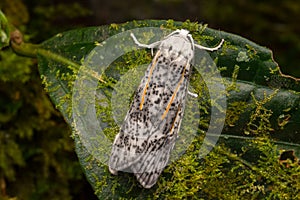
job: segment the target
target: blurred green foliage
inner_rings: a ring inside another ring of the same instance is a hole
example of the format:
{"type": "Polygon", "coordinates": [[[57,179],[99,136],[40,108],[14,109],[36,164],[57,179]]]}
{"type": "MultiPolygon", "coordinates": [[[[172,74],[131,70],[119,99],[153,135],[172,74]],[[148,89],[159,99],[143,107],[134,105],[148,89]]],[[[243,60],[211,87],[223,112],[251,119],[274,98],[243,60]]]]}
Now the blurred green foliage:
{"type": "Polygon", "coordinates": [[[10,35],[9,31],[8,22],[5,15],[3,14],[1,10],[0,11],[0,49],[1,49],[6,46],[8,45],[10,38],[9,33],[10,35]]]}
{"type": "MultiPolygon", "coordinates": [[[[11,49],[6,48],[0,51],[0,190],[0,199],[91,199],[95,198],[92,191],[83,174],[75,153],[73,141],[70,137],[71,133],[70,129],[63,119],[60,113],[55,108],[43,88],[41,80],[38,73],[36,60],[18,56],[11,49]]],[[[37,35],[40,29],[30,30],[27,27],[30,15],[26,6],[19,0],[6,0],[0,2],[0,9],[4,11],[9,22],[16,26],[23,32],[32,32],[33,35],[24,34],[25,40],[31,39],[36,33],[37,35]]],[[[80,14],[78,5],[74,4],[69,13],[75,8],[78,8],[72,12],[80,14]]],[[[51,23],[44,23],[44,25],[51,27],[51,23]]],[[[43,15],[41,8],[38,14],[43,15]]],[[[13,30],[12,25],[9,29],[13,30]]]]}

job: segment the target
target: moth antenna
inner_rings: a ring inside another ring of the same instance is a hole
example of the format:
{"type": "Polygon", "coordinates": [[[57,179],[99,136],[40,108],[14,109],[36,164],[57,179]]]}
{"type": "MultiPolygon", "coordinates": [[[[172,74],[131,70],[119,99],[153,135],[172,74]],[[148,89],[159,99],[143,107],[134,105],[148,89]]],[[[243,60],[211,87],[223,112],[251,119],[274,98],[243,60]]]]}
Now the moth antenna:
{"type": "Polygon", "coordinates": [[[217,50],[223,45],[224,41],[224,39],[222,39],[220,43],[215,47],[209,48],[211,47],[207,47],[197,44],[195,44],[195,48],[196,47],[199,49],[201,49],[209,51],[213,51],[217,50]]]}
{"type": "Polygon", "coordinates": [[[130,33],[130,37],[131,36],[133,40],[136,45],[142,48],[147,48],[151,49],[151,53],[153,57],[153,49],[158,46],[160,45],[161,41],[158,41],[151,44],[143,44],[139,42],[133,33],[130,33]]]}

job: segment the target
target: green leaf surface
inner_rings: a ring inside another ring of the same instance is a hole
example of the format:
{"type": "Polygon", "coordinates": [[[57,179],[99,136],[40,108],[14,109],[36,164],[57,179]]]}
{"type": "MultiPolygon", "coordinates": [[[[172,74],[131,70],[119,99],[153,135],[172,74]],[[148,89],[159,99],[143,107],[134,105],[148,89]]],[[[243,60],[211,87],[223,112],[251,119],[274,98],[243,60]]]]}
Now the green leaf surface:
{"type": "MultiPolygon", "coordinates": [[[[277,148],[276,156],[280,156],[278,150],[294,150],[296,156],[300,157],[300,89],[299,80],[293,77],[282,74],[277,64],[273,59],[271,51],[237,35],[211,29],[203,25],[189,22],[179,22],[155,20],[146,21],[135,21],[117,25],[84,28],[61,33],[42,43],[37,52],[40,73],[46,89],[54,103],[64,116],[66,120],[73,128],[77,154],[83,168],[99,199],[107,199],[123,197],[141,198],[150,197],[158,198],[172,194],[174,198],[179,198],[177,189],[190,186],[171,185],[171,182],[176,185],[176,164],[170,166],[159,180],[158,184],[149,190],[140,188],[131,174],[121,173],[117,177],[110,174],[106,165],[95,156],[96,152],[102,150],[101,141],[106,140],[97,135],[89,140],[96,140],[92,151],[88,149],[74,124],[72,104],[74,100],[74,84],[86,63],[94,63],[87,61],[94,48],[101,46],[101,42],[119,33],[136,28],[149,27],[157,27],[174,30],[183,28],[189,30],[197,43],[207,46],[215,46],[222,38],[226,41],[220,50],[210,53],[218,68],[221,72],[226,89],[227,101],[227,106],[225,126],[221,136],[221,142],[231,149],[245,153],[239,161],[245,164],[244,160],[253,164],[255,159],[259,159],[259,153],[263,153],[268,147],[268,141],[257,147],[257,138],[268,138],[269,142],[277,148]],[[251,148],[255,149],[258,156],[251,156],[251,148]],[[249,149],[244,151],[243,147],[249,149]]],[[[103,102],[97,102],[97,116],[110,143],[118,131],[118,125],[112,117],[110,101],[113,89],[124,74],[129,71],[132,73],[132,82],[139,82],[139,77],[145,72],[134,68],[131,64],[145,64],[150,63],[152,57],[150,51],[138,51],[136,55],[129,53],[118,59],[100,75],[91,71],[86,71],[87,77],[91,76],[91,80],[98,79],[97,90],[101,91],[103,102]]],[[[202,110],[207,110],[207,114],[201,116],[200,128],[199,132],[204,134],[209,116],[209,106],[203,105],[202,110]]],[[[193,192],[197,195],[201,195],[205,197],[213,197],[210,193],[200,189],[193,192]]],[[[190,83],[196,91],[198,87],[197,82],[193,83],[193,75],[190,83]]],[[[203,89],[199,100],[207,98],[203,89]]],[[[254,174],[259,171],[256,167],[250,167],[254,174]]],[[[230,159],[237,160],[229,153],[225,155],[230,159]]],[[[194,195],[187,189],[186,197],[194,195]]],[[[271,196],[272,192],[268,191],[265,193],[271,196]]],[[[262,195],[257,188],[256,194],[262,195]]],[[[177,163],[182,163],[185,157],[177,163]]],[[[217,147],[217,153],[221,154],[217,147]]],[[[81,104],[82,99],[78,99],[81,104]]]]}

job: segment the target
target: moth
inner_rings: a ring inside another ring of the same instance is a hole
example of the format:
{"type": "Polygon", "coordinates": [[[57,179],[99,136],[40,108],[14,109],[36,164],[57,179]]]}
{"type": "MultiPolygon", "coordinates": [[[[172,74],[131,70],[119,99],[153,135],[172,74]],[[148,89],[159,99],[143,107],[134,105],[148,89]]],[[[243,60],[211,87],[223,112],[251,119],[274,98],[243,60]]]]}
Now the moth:
{"type": "Polygon", "coordinates": [[[153,48],[158,49],[151,63],[148,67],[135,93],[134,99],[122,125],[119,132],[116,136],[113,145],[109,162],[109,171],[116,176],[118,171],[122,171],[134,173],[139,183],[145,188],[150,188],[157,182],[158,178],[167,164],[178,134],[183,116],[185,107],[185,100],[188,93],[188,86],[191,69],[191,64],[193,60],[195,48],[211,51],[219,49],[222,45],[224,41],[223,39],[216,47],[210,48],[195,44],[191,35],[185,28],[171,33],[162,40],[149,44],[141,44],[131,32],[131,36],[136,45],[143,48],[150,48],[153,56],[153,48]]]}

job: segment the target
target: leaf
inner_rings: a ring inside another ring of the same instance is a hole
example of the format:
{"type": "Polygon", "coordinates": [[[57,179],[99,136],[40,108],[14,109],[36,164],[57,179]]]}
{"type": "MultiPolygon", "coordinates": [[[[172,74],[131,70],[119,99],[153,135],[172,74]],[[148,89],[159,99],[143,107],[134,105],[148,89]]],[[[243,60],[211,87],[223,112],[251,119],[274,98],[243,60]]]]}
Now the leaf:
{"type": "MultiPolygon", "coordinates": [[[[84,28],[61,33],[42,43],[36,52],[38,57],[39,69],[46,89],[55,105],[63,114],[66,120],[73,128],[73,134],[76,144],[76,151],[87,177],[99,198],[109,198],[130,197],[135,198],[156,197],[160,196],[161,186],[166,186],[168,178],[161,178],[158,184],[150,190],[142,189],[138,186],[133,176],[125,173],[117,177],[111,176],[105,163],[108,159],[110,146],[124,115],[124,109],[129,107],[134,87],[139,81],[144,72],[142,67],[136,69],[137,65],[146,65],[151,62],[151,54],[147,51],[133,51],[134,48],[124,51],[117,49],[124,44],[135,46],[126,30],[151,27],[171,29],[186,29],[190,31],[196,41],[202,44],[206,41],[206,46],[214,46],[223,38],[225,43],[220,51],[209,53],[221,72],[226,89],[227,101],[227,110],[225,124],[221,137],[229,147],[242,149],[245,143],[253,145],[248,141],[257,138],[264,138],[270,136],[273,140],[272,144],[280,143],[281,147],[295,150],[298,157],[300,157],[300,137],[299,133],[300,117],[300,93],[299,79],[281,74],[278,64],[273,60],[271,51],[239,36],[211,29],[197,23],[154,20],[128,22],[124,24],[107,26],[84,28]],[[103,41],[114,36],[119,33],[126,33],[128,37],[115,42],[116,52],[112,51],[103,41]],[[120,52],[125,54],[112,62],[110,66],[105,66],[103,61],[109,56],[118,56],[120,52]],[[103,49],[102,54],[94,49],[103,49]],[[113,111],[112,106],[121,107],[113,111]],[[116,92],[122,96],[114,96],[116,92]],[[95,115],[89,115],[92,111],[95,115]],[[96,65],[101,62],[103,65],[96,65]],[[98,125],[102,129],[97,129],[98,125]],[[118,86],[121,90],[117,91],[118,86]],[[127,73],[127,79],[124,78],[127,73]]],[[[209,117],[211,102],[208,102],[209,96],[203,86],[199,85],[199,79],[196,72],[191,81],[191,86],[200,94],[200,127],[207,130],[209,123],[209,117]]],[[[141,31],[139,37],[145,38],[145,44],[158,40],[165,34],[156,35],[147,29],[141,31]]],[[[168,177],[168,173],[161,175],[168,177]]],[[[182,130],[180,134],[184,135],[182,130]]]]}

